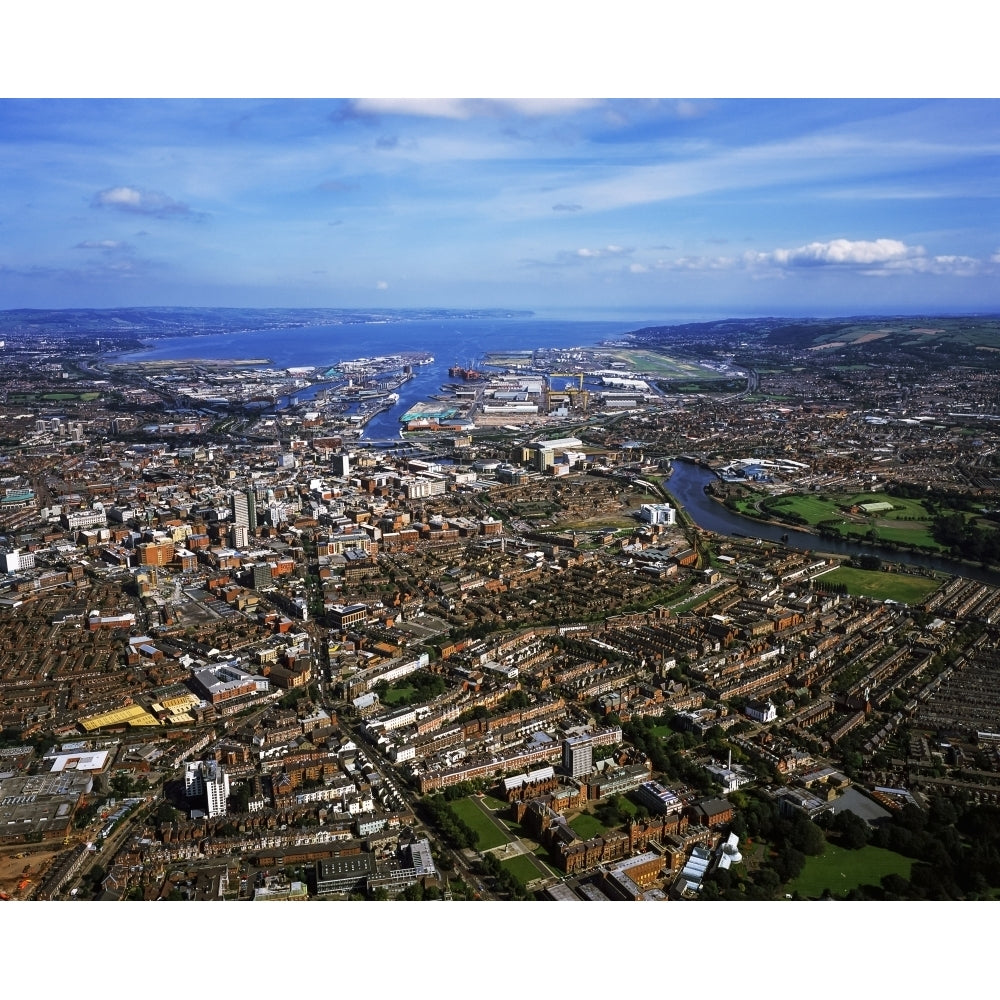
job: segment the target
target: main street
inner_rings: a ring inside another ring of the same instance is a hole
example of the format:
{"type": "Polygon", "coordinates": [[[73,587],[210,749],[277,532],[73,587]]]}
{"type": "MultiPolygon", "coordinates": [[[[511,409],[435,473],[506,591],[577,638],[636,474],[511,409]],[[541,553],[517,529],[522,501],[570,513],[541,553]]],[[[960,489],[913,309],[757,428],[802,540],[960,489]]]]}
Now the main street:
{"type": "Polygon", "coordinates": [[[481,876],[475,869],[475,862],[470,860],[461,852],[444,843],[438,833],[423,823],[417,810],[420,796],[406,787],[391,771],[391,766],[359,733],[360,727],[342,720],[341,725],[350,735],[367,762],[385,784],[399,800],[403,807],[415,816],[411,827],[418,837],[425,837],[437,848],[439,853],[450,857],[456,870],[470,887],[476,890],[480,899],[495,899],[484,886],[481,876]]]}

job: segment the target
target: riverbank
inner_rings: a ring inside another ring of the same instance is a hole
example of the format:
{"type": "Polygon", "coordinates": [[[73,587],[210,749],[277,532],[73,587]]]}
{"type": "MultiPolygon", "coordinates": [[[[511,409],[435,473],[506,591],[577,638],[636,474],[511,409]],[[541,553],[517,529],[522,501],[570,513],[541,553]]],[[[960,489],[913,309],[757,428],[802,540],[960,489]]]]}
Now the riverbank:
{"type": "Polygon", "coordinates": [[[715,475],[709,466],[688,456],[672,460],[673,471],[669,483],[669,490],[679,508],[685,510],[697,527],[724,537],[760,538],[800,551],[808,551],[840,558],[856,556],[875,556],[887,565],[914,566],[946,575],[966,577],[994,586],[1000,586],[1000,572],[946,557],[918,552],[889,549],[867,541],[826,538],[798,527],[790,528],[780,522],[757,520],[731,510],[704,490],[714,480],[715,475]]]}

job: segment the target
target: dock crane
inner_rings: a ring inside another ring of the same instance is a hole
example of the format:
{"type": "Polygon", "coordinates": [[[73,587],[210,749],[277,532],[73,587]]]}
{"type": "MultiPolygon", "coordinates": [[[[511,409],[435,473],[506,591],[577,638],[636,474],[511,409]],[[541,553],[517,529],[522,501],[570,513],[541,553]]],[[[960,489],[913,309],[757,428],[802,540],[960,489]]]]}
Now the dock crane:
{"type": "Polygon", "coordinates": [[[583,412],[587,412],[589,403],[589,391],[584,388],[584,381],[585,375],[582,371],[577,373],[552,373],[547,376],[548,382],[545,390],[546,412],[551,412],[552,406],[552,397],[568,396],[572,405],[579,405],[583,412]],[[578,388],[567,388],[560,390],[552,389],[552,380],[561,378],[578,379],[578,388]]]}

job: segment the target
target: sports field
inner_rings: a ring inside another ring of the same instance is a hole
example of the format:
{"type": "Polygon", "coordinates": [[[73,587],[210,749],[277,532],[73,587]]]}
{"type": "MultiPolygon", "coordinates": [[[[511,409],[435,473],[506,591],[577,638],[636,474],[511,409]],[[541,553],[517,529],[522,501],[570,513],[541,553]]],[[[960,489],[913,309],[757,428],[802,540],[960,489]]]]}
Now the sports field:
{"type": "Polygon", "coordinates": [[[843,537],[871,538],[874,532],[875,540],[939,551],[942,547],[931,534],[932,517],[920,500],[890,497],[882,493],[860,493],[847,495],[805,494],[791,494],[769,498],[756,493],[738,501],[738,510],[750,516],[783,520],[821,531],[833,532],[843,537]],[[892,510],[863,511],[862,505],[892,504],[892,510]]]}
{"type": "Polygon", "coordinates": [[[786,887],[789,893],[797,892],[806,899],[818,899],[827,888],[833,896],[843,896],[852,889],[864,884],[878,885],[885,875],[893,873],[909,879],[913,861],[894,852],[871,846],[866,846],[856,851],[844,849],[830,844],[821,855],[808,858],[801,874],[786,887]]]}
{"type": "Polygon", "coordinates": [[[817,578],[820,583],[842,584],[846,586],[848,593],[853,596],[866,596],[879,600],[890,600],[910,605],[923,603],[926,597],[940,586],[941,581],[920,576],[858,569],[842,566],[817,578]]]}

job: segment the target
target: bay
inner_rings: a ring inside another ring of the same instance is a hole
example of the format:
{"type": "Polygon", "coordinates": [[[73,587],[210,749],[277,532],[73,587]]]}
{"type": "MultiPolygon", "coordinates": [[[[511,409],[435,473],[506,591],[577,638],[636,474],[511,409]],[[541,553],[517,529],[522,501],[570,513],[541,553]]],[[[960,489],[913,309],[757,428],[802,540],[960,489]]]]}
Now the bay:
{"type": "MultiPolygon", "coordinates": [[[[447,373],[451,365],[474,366],[489,352],[553,348],[592,347],[663,320],[598,320],[516,319],[491,318],[351,323],[163,339],[152,342],[146,350],[120,356],[121,361],[267,359],[269,367],[280,369],[312,365],[321,370],[351,359],[421,351],[434,357],[433,363],[414,367],[414,378],[399,389],[399,403],[370,420],[364,435],[368,440],[397,438],[400,416],[415,404],[440,391],[441,385],[452,380],[447,373]]],[[[308,393],[300,393],[299,399],[308,399],[308,393]]]]}

